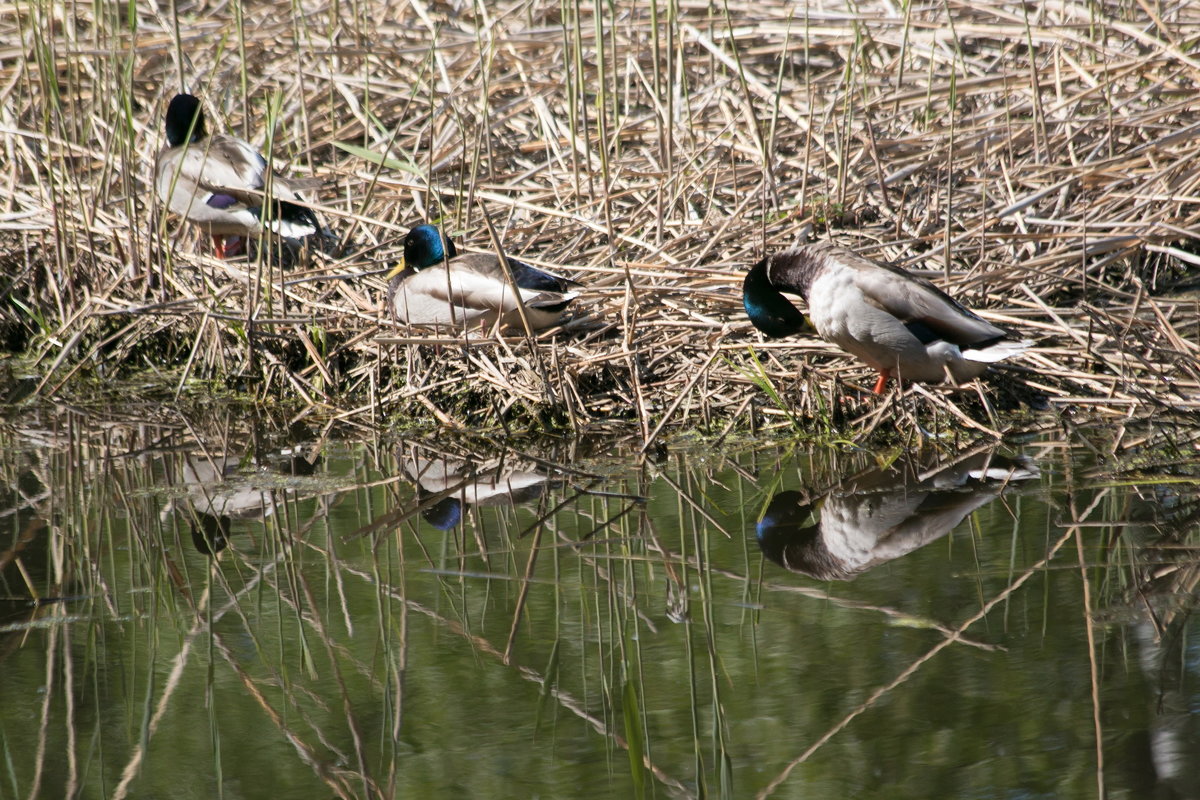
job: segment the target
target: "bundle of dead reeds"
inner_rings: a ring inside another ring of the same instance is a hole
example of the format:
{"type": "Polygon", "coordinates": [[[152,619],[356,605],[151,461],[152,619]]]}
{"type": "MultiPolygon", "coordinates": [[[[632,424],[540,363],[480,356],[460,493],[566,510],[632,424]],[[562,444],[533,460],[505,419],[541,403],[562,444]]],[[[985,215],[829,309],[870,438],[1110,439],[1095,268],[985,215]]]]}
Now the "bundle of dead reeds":
{"type": "Polygon", "coordinates": [[[1188,52],[1200,31],[1200,12],[1190,4],[1083,3],[859,4],[731,3],[435,3],[416,0],[404,5],[194,3],[172,7],[16,5],[0,13],[3,282],[0,287],[2,340],[47,395],[68,390],[81,378],[151,370],[177,391],[214,380],[350,423],[407,418],[463,427],[634,424],[648,440],[679,424],[718,431],[765,422],[868,431],[900,412],[999,431],[1008,425],[994,393],[918,387],[881,405],[846,404],[844,384],[862,377],[862,369],[819,341],[764,344],[740,311],[740,276],[760,255],[815,234],[928,274],[990,318],[1041,340],[1020,378],[1056,405],[1119,418],[1200,408],[1195,230],[1200,217],[1195,114],[1200,61],[1188,52]],[[167,99],[184,86],[205,98],[213,122],[261,146],[293,174],[324,181],[317,209],[350,246],[341,258],[317,257],[284,268],[272,260],[219,262],[153,198],[151,173],[167,99]],[[521,336],[470,339],[394,327],[382,311],[383,271],[397,259],[401,234],[419,220],[436,219],[469,249],[491,250],[484,217],[493,221],[508,252],[532,263],[558,265],[589,286],[576,321],[531,343],[521,336]]]}

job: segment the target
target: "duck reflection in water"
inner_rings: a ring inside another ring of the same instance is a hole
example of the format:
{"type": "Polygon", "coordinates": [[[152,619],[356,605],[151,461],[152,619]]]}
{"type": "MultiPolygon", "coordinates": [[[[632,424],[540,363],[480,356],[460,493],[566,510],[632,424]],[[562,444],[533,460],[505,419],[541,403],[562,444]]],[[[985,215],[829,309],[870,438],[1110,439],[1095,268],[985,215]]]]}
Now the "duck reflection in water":
{"type": "Polygon", "coordinates": [[[1040,473],[1028,458],[1011,458],[988,451],[974,451],[925,471],[912,462],[899,462],[888,468],[875,468],[847,478],[823,496],[809,501],[803,493],[789,490],[775,495],[755,529],[758,542],[765,557],[789,570],[820,580],[849,580],[878,565],[899,558],[945,535],[976,509],[995,499],[1009,482],[1035,479],[1040,473]]]}
{"type": "Polygon", "coordinates": [[[438,530],[449,530],[460,523],[467,507],[523,504],[538,499],[546,489],[562,485],[563,481],[533,462],[514,458],[497,458],[475,463],[449,457],[428,458],[414,455],[403,460],[404,469],[416,485],[421,517],[438,530]]]}
{"type": "Polygon", "coordinates": [[[181,479],[186,495],[176,499],[164,509],[163,514],[176,510],[186,513],[194,548],[211,557],[227,548],[234,520],[249,519],[263,519],[273,514],[279,502],[294,496],[294,489],[288,485],[289,478],[312,475],[316,468],[316,462],[305,459],[299,451],[288,449],[257,470],[247,471],[242,460],[232,455],[193,454],[183,457],[181,479]]]}

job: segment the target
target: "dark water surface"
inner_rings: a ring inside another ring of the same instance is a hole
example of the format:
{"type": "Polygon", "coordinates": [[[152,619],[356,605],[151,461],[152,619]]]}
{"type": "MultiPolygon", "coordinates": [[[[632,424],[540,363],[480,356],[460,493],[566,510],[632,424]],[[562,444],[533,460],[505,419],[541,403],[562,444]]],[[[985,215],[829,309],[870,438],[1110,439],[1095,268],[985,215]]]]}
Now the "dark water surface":
{"type": "Polygon", "coordinates": [[[306,798],[339,797],[633,798],[638,797],[975,798],[1200,797],[1200,645],[1191,616],[1199,580],[1195,467],[1131,471],[1106,467],[1102,446],[1045,436],[997,449],[945,445],[923,457],[777,442],[671,449],[647,460],[610,441],[494,445],[337,439],[312,431],[225,421],[114,422],[61,414],[51,422],[0,427],[0,777],[0,797],[306,798]]]}

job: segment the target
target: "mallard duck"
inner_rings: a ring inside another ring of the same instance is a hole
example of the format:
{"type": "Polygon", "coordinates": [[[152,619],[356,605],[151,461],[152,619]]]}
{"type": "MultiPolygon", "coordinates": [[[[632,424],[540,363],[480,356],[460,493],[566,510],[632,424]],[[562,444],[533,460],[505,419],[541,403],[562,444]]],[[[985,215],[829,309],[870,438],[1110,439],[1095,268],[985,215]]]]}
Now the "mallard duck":
{"type": "Polygon", "coordinates": [[[308,208],[291,201],[303,202],[298,183],[277,175],[270,175],[270,190],[274,201],[264,216],[264,201],[267,179],[267,162],[249,143],[224,133],[208,134],[200,101],[191,94],[178,94],[169,103],[165,121],[167,145],[158,156],[156,166],[156,185],[158,195],[171,211],[182,216],[212,236],[217,255],[223,258],[242,253],[242,237],[260,238],[269,231],[296,242],[319,233],[325,234],[315,214],[308,208]]]}
{"type": "MultiPolygon", "coordinates": [[[[458,254],[454,244],[433,225],[421,223],[405,236],[402,261],[390,274],[388,304],[396,320],[404,323],[461,328],[470,326],[489,327],[499,321],[501,326],[521,326],[517,300],[498,257],[488,253],[458,254]]],[[[516,285],[520,288],[527,318],[534,329],[549,328],[560,322],[566,307],[578,296],[571,289],[577,282],[544,271],[514,259],[507,258],[516,285]]]]}
{"type": "Polygon", "coordinates": [[[772,338],[812,331],[873,367],[879,374],[874,393],[883,393],[889,377],[922,382],[939,382],[948,378],[957,383],[977,377],[992,363],[1024,351],[1032,343],[1012,340],[1007,331],[980,318],[926,280],[901,269],[867,259],[846,248],[827,241],[794,248],[759,261],[748,273],[743,284],[743,304],[754,326],[772,338]],[[807,319],[782,293],[800,295],[808,305],[807,319]]]}
{"type": "Polygon", "coordinates": [[[786,569],[820,580],[848,580],[876,566],[897,559],[949,533],[973,511],[994,500],[1010,483],[1038,478],[1039,470],[1031,460],[983,451],[967,455],[956,462],[925,470],[917,463],[901,461],[886,468],[875,468],[851,477],[816,500],[808,501],[800,492],[788,490],[775,494],[755,529],[755,535],[765,557],[786,569]]]}

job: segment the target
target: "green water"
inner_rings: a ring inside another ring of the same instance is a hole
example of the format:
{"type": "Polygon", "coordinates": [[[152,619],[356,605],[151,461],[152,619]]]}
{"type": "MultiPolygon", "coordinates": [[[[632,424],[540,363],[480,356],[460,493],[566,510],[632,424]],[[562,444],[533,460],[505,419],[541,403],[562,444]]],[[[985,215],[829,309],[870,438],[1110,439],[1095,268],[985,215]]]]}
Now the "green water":
{"type": "Polygon", "coordinates": [[[1200,796],[1199,651],[1193,640],[1197,533],[1194,483],[1173,484],[1166,469],[1135,481],[1097,462],[1095,448],[1038,437],[966,460],[966,446],[910,462],[898,455],[770,442],[673,450],[647,461],[608,441],[481,445],[435,437],[433,446],[377,438],[361,441],[224,420],[103,421],[63,414],[1,430],[0,798],[631,797],[1019,798],[1200,796]],[[979,482],[966,474],[981,461],[1008,477],[979,482]]]}

